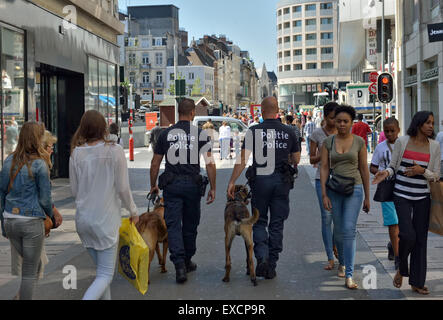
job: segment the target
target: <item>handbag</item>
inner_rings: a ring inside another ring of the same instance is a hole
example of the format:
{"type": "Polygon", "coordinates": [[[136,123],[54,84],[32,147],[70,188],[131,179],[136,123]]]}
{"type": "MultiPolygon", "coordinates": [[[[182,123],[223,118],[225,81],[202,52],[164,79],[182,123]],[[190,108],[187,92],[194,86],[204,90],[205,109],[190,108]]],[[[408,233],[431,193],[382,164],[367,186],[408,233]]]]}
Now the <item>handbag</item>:
{"type": "Polygon", "coordinates": [[[330,171],[328,179],[326,183],[326,187],[331,190],[342,195],[347,196],[351,196],[354,192],[355,179],[351,177],[345,177],[335,173],[332,168],[331,154],[334,147],[334,142],[335,136],[333,136],[332,139],[331,149],[329,153],[330,171]]]}
{"type": "Polygon", "coordinates": [[[442,181],[438,182],[430,182],[431,200],[432,198],[431,206],[429,226],[429,231],[439,235],[443,235],[443,182],[442,181]]]}
{"type": "MultiPolygon", "coordinates": [[[[377,202],[392,202],[394,197],[395,179],[395,173],[392,177],[379,183],[377,186],[376,192],[375,192],[373,200],[377,202]]],[[[388,142],[387,144],[389,149],[392,155],[392,149],[388,142]]]]}
{"type": "MultiPolygon", "coordinates": [[[[53,228],[54,224],[52,220],[49,216],[46,215],[46,217],[44,221],[45,235],[45,237],[49,237],[50,230],[53,228]]],[[[24,165],[23,163],[14,174],[9,183],[7,193],[8,194],[12,188],[13,183],[18,174],[24,165]]]]}

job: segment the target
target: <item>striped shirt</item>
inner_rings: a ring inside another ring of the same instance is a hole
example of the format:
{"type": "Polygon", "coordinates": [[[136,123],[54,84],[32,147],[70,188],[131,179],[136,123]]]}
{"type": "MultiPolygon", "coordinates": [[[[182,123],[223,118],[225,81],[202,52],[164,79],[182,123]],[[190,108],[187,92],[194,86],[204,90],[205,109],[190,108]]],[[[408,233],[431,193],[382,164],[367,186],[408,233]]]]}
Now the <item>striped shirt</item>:
{"type": "Polygon", "coordinates": [[[422,175],[412,176],[414,177],[409,177],[405,175],[405,170],[406,168],[414,166],[414,161],[423,168],[427,169],[430,159],[430,154],[423,153],[405,150],[399,169],[397,173],[395,186],[394,191],[394,195],[410,200],[421,200],[426,198],[430,193],[430,192],[426,178],[422,175]]]}
{"type": "Polygon", "coordinates": [[[316,126],[314,122],[310,121],[305,125],[305,126],[304,130],[307,137],[309,137],[313,132],[316,128],[316,126]]]}

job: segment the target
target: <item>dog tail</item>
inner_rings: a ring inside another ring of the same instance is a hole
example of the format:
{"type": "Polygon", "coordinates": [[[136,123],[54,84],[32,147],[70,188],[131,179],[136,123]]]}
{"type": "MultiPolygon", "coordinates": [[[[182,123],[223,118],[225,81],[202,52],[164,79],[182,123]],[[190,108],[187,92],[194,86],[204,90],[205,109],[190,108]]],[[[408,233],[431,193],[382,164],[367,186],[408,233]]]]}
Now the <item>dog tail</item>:
{"type": "Polygon", "coordinates": [[[249,224],[254,224],[258,221],[259,217],[259,210],[255,208],[253,208],[253,215],[251,217],[244,219],[242,219],[242,223],[249,224]]]}

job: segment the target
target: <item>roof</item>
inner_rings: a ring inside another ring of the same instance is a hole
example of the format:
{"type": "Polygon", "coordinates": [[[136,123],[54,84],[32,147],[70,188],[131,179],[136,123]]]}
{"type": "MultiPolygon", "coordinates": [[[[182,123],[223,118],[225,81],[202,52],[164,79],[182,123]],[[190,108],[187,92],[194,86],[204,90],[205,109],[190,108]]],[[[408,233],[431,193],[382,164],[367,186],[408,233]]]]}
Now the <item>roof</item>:
{"type": "Polygon", "coordinates": [[[268,74],[269,79],[273,82],[278,82],[277,76],[276,75],[274,71],[270,71],[272,72],[267,72],[268,74]]]}
{"type": "MultiPolygon", "coordinates": [[[[158,105],[160,106],[175,106],[175,97],[173,96],[165,96],[164,100],[158,105]]],[[[197,105],[203,102],[207,105],[209,106],[212,104],[204,97],[198,96],[196,97],[186,97],[186,98],[194,100],[195,104],[197,105]]]]}

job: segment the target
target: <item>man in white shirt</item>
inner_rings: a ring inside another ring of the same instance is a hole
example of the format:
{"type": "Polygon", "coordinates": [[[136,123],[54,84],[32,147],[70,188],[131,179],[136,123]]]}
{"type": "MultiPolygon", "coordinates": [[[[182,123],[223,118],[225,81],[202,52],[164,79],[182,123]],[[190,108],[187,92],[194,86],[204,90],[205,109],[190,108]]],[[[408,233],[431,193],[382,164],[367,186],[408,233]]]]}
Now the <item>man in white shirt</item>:
{"type": "Polygon", "coordinates": [[[230,149],[231,133],[231,129],[227,122],[225,120],[219,130],[220,154],[220,159],[228,159],[230,156],[230,149]]]}

